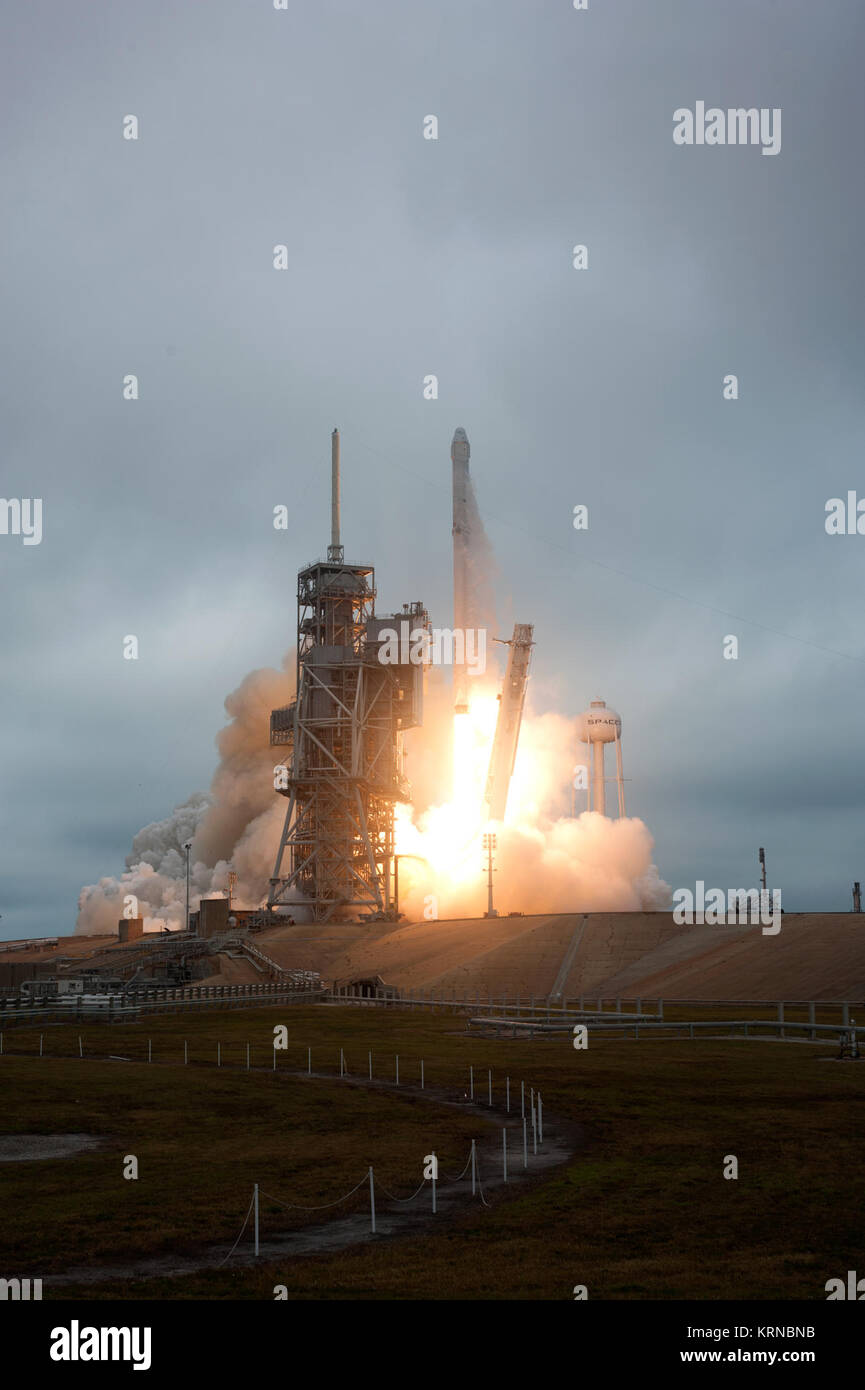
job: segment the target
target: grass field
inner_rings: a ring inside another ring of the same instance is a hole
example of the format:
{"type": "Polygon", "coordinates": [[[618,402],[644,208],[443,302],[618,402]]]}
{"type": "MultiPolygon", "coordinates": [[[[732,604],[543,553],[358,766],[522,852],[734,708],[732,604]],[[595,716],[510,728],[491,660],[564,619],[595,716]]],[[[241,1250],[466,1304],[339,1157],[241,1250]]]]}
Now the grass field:
{"type": "MultiPolygon", "coordinates": [[[[424,1058],[426,1086],[457,1097],[467,1088],[470,1063],[486,1088],[486,1068],[493,1068],[495,1100],[503,1101],[505,1074],[541,1088],[547,1114],[580,1127],[580,1141],[571,1161],[519,1188],[490,1195],[491,1209],[474,1206],[419,1234],[364,1243],[344,1252],[297,1256],[251,1269],[203,1271],[180,1279],[130,1280],[62,1290],[63,1297],[271,1299],[278,1283],[294,1298],[571,1298],[574,1284],[586,1284],[590,1298],[825,1299],[824,1282],[861,1265],[865,1198],[862,1146],[865,1065],[829,1061],[838,1047],[791,1042],[592,1039],[586,1052],[575,1052],[568,1039],[525,1041],[471,1037],[453,1015],[317,1006],[150,1019],[144,1024],[83,1029],[85,1061],[78,1060],[78,1027],[43,1028],[45,1056],[38,1058],[39,1033],[23,1029],[7,1035],[0,1071],[5,1090],[3,1132],[87,1132],[105,1136],[103,1150],[63,1161],[0,1165],[4,1194],[3,1263],[7,1273],[44,1277],[74,1265],[112,1263],[148,1253],[187,1252],[238,1234],[253,1179],[284,1199],[312,1205],[349,1190],[372,1162],[391,1192],[410,1192],[422,1155],[434,1148],[452,1172],[461,1167],[479,1118],[419,1095],[419,1059],[424,1058]],[[402,1087],[383,1091],[347,1086],[338,1078],[340,1046],[353,1075],[365,1074],[370,1049],[376,1076],[392,1081],[398,1052],[402,1087]],[[272,1028],[285,1022],[291,1040],[272,1074],[272,1028]],[[138,1181],[122,1179],[122,1157],[133,1152],[140,1161],[138,1181]],[[739,1158],[738,1181],[721,1176],[728,1153],[739,1158]],[[288,1075],[306,1069],[308,1045],[321,1078],[288,1075]],[[91,1060],[110,1053],[134,1059],[128,1063],[91,1060]],[[245,1072],[247,1041],[255,1069],[245,1072]],[[191,1065],[182,1065],[185,1038],[191,1065]]],[[[315,1217],[264,1209],[265,1221],[288,1231],[315,1217]]]]}

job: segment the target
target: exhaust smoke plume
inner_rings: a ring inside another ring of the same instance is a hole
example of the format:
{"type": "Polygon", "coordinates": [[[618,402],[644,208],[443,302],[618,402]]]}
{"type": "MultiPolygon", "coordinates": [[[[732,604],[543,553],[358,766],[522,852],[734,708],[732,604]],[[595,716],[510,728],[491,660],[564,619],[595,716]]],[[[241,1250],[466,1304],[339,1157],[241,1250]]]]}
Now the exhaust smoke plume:
{"type": "Polygon", "coordinates": [[[285,799],[274,792],[273,769],[280,756],[269,744],[270,711],[291,701],[295,688],[295,658],[293,650],[284,658],[282,671],[264,668],[251,672],[224,703],[231,721],[216,737],[220,760],[208,794],[196,793],[164,819],[146,826],[135,835],[124,873],[118,878],[107,877],[81,890],[76,932],[87,934],[116,933],[127,894],[136,898],[147,929],[183,927],[186,901],[186,858],[183,846],[190,838],[190,911],[197,908],[201,897],[226,894],[230,867],[238,873],[236,896],[239,906],[256,907],[265,901],[285,813],[285,799]]]}

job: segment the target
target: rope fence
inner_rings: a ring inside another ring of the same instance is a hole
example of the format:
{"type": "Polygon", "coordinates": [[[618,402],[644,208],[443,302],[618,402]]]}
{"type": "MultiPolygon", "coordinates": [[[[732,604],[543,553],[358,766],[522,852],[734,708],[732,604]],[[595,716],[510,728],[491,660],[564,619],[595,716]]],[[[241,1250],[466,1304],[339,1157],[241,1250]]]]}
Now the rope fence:
{"type": "MultiPolygon", "coordinates": [[[[439,1177],[436,1155],[432,1153],[427,1157],[433,1161],[430,1177],[424,1177],[416,1190],[409,1197],[401,1198],[390,1192],[380,1180],[376,1182],[372,1165],[358,1183],[346,1193],[330,1202],[311,1206],[306,1204],[292,1203],[263,1190],[257,1182],[253,1184],[253,1190],[241,1229],[231,1249],[217,1267],[222,1268],[236,1251],[249,1225],[250,1216],[254,1216],[254,1253],[257,1258],[260,1254],[260,1203],[262,1198],[286,1209],[308,1212],[331,1210],[355,1195],[365,1184],[369,1183],[371,1233],[376,1234],[376,1218],[375,1197],[376,1189],[390,1202],[406,1205],[416,1200],[428,1185],[431,1189],[432,1213],[437,1214],[437,1187],[443,1181],[449,1184],[461,1183],[471,1167],[472,1196],[479,1196],[482,1206],[491,1210],[491,1203],[486,1200],[480,1173],[480,1162],[476,1141],[472,1140],[467,1161],[459,1175],[439,1177]]],[[[503,1181],[508,1182],[507,1155],[507,1130],[503,1128],[503,1181]]]]}
{"type": "MultiPolygon", "coordinates": [[[[443,1182],[449,1185],[461,1184],[471,1168],[471,1194],[478,1197],[483,1208],[491,1209],[481,1178],[481,1163],[476,1141],[472,1139],[466,1163],[458,1175],[438,1174],[438,1159],[433,1151],[424,1161],[432,1160],[430,1176],[425,1175],[411,1196],[400,1197],[391,1192],[380,1180],[376,1181],[373,1167],[347,1192],[327,1203],[312,1205],[291,1202],[263,1190],[256,1181],[240,1232],[231,1249],[220,1263],[221,1268],[236,1251],[249,1224],[250,1215],[254,1215],[254,1250],[257,1257],[260,1253],[260,1199],[265,1199],[287,1210],[318,1212],[330,1210],[349,1200],[368,1182],[370,1199],[370,1228],[372,1234],[376,1234],[375,1188],[388,1201],[404,1207],[417,1200],[428,1185],[431,1190],[431,1207],[433,1215],[437,1213],[437,1186],[443,1182]]],[[[538,1143],[543,1144],[542,1103],[540,1092],[529,1087],[529,1115],[525,1113],[525,1082],[520,1082],[523,1101],[521,1118],[523,1169],[528,1169],[528,1126],[531,1125],[533,1155],[538,1153],[538,1143]]],[[[502,1127],[502,1177],[505,1184],[509,1181],[508,1128],[502,1127]]],[[[343,1049],[339,1049],[338,1076],[344,1079],[350,1075],[343,1049]]],[[[311,1076],[312,1051],[307,1048],[307,1068],[295,1074],[311,1076]]],[[[510,1077],[506,1077],[506,1113],[510,1114],[510,1077]]],[[[492,1105],[492,1072],[488,1069],[488,1104],[492,1105]]],[[[485,1156],[484,1167],[488,1187],[491,1179],[485,1156]]],[[[397,1068],[393,1081],[384,1084],[399,1085],[397,1068]]],[[[372,1074],[372,1054],[369,1053],[370,1076],[372,1074]]],[[[473,1094],[471,1068],[469,1084],[473,1094]]],[[[425,1074],[421,1063],[421,1078],[425,1074]]]]}

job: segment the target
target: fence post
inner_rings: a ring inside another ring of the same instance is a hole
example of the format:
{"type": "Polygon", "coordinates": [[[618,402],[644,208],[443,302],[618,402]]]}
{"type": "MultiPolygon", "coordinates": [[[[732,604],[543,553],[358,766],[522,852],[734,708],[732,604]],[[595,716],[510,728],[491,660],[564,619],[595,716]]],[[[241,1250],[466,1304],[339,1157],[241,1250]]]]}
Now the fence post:
{"type": "Polygon", "coordinates": [[[254,1185],[254,1253],[256,1257],[259,1255],[259,1186],[257,1182],[254,1185]]]}
{"type": "Polygon", "coordinates": [[[476,1195],[476,1165],[475,1142],[473,1139],[471,1142],[471,1170],[472,1196],[476,1195]]]}
{"type": "Polygon", "coordinates": [[[506,1079],[506,1109],[508,1114],[510,1111],[510,1087],[509,1076],[506,1079]]]}
{"type": "Polygon", "coordinates": [[[184,1039],[184,1065],[188,1064],[188,1042],[184,1039]]]}
{"type": "Polygon", "coordinates": [[[524,1169],[527,1168],[527,1122],[524,1114],[522,1119],[523,1141],[523,1163],[524,1169]]]}
{"type": "Polygon", "coordinates": [[[432,1175],[432,1211],[434,1215],[437,1209],[436,1204],[436,1177],[437,1159],[434,1151],[432,1155],[433,1160],[432,1175]]]}
{"type": "Polygon", "coordinates": [[[505,1184],[508,1180],[507,1167],[507,1131],[504,1127],[502,1131],[503,1151],[503,1178],[505,1184]]]}
{"type": "Polygon", "coordinates": [[[657,1002],[657,1011],[659,1019],[663,1021],[664,1015],[664,1002],[661,998],[657,1002]]]}
{"type": "Polygon", "coordinates": [[[83,1059],[83,1045],[82,1038],[79,1034],[79,1056],[83,1059]]]}
{"type": "Polygon", "coordinates": [[[375,1196],[374,1198],[374,1184],[373,1167],[369,1166],[369,1173],[370,1200],[371,1220],[371,1230],[372,1234],[376,1234],[375,1196]]]}
{"type": "Polygon", "coordinates": [[[849,1012],[849,1003],[842,1003],[842,1025],[846,1028],[848,1028],[850,1023],[849,1012]]]}
{"type": "Polygon", "coordinates": [[[538,1093],[537,1103],[538,1117],[539,1141],[542,1145],[543,1141],[543,1131],[542,1108],[542,1101],[540,1093],[538,1093]]]}
{"type": "Polygon", "coordinates": [[[474,1099],[473,1082],[473,1067],[474,1066],[470,1065],[470,1099],[474,1099]]]}

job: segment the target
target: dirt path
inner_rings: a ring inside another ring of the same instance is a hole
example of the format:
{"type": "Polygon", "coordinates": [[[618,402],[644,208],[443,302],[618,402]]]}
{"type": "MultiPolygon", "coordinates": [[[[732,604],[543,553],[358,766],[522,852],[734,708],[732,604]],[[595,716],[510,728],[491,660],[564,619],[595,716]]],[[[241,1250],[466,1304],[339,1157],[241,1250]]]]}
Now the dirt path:
{"type": "MultiPolygon", "coordinates": [[[[71,1284],[88,1285],[122,1279],[169,1278],[217,1268],[237,1269],[296,1255],[329,1253],[372,1241],[416,1236],[429,1231],[437,1222],[466,1213],[474,1203],[480,1207],[491,1192],[504,1190],[502,1129],[508,1129],[508,1189],[517,1190],[527,1182],[569,1161],[583,1139],[577,1125],[565,1125],[543,1112],[544,1139],[534,1155],[530,1122],[527,1126],[527,1167],[523,1167],[522,1122],[517,1101],[509,1116],[498,1108],[466,1100],[453,1100],[454,1092],[351,1077],[341,1078],[313,1072],[313,1079],[383,1091],[406,1092],[438,1105],[451,1106],[478,1117],[483,1123],[482,1135],[476,1146],[479,1179],[477,1195],[472,1195],[470,1169],[459,1182],[443,1173],[436,1185],[437,1214],[432,1213],[431,1186],[428,1182],[413,1201],[401,1204],[390,1200],[376,1183],[376,1234],[372,1234],[369,1210],[294,1231],[262,1233],[259,1258],[253,1254],[252,1217],[234,1252],[230,1241],[184,1256],[160,1256],[124,1264],[73,1267],[61,1274],[44,1277],[46,1292],[71,1284]]],[[[307,1071],[287,1072],[282,1075],[307,1076],[307,1071]]],[[[262,1190],[262,1204],[268,1205],[267,1193],[262,1190]]]]}

